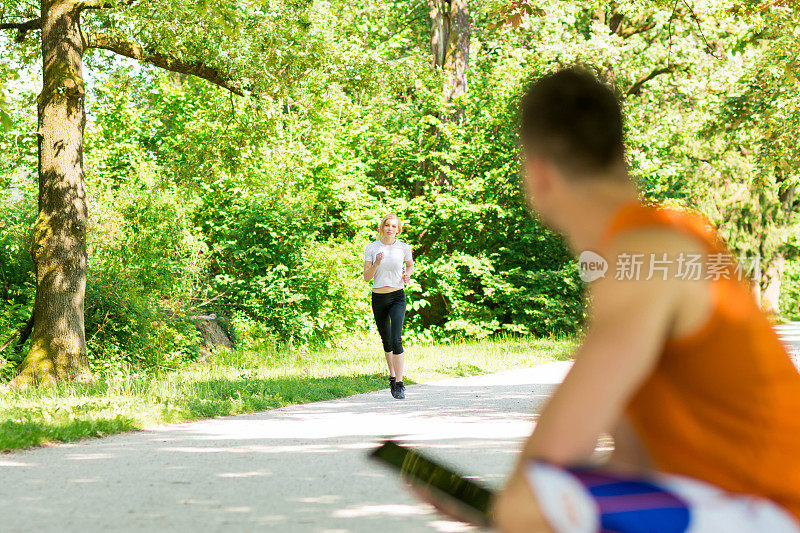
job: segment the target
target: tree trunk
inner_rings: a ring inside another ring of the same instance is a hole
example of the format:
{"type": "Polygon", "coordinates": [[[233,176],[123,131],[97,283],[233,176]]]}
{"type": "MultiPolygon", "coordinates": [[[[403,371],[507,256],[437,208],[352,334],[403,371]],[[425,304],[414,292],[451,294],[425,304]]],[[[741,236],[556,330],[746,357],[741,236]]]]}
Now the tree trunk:
{"type": "MultiPolygon", "coordinates": [[[[452,73],[446,95],[447,101],[452,103],[456,98],[466,93],[467,89],[467,72],[469,64],[469,48],[471,35],[470,24],[470,18],[467,0],[452,0],[452,7],[451,16],[455,23],[450,39],[452,43],[448,48],[453,52],[449,55],[452,59],[452,73]]],[[[463,119],[463,108],[457,112],[458,123],[463,119]]]]}
{"type": "Polygon", "coordinates": [[[434,68],[442,68],[445,64],[447,48],[450,38],[450,0],[428,0],[431,29],[431,44],[432,64],[434,68]]]}
{"type": "Polygon", "coordinates": [[[764,287],[761,299],[761,307],[767,313],[773,316],[778,316],[780,313],[780,294],[781,282],[784,264],[784,257],[782,253],[771,261],[764,270],[763,283],[764,287]]]}
{"type": "Polygon", "coordinates": [[[466,77],[469,61],[469,47],[471,35],[468,0],[428,0],[431,32],[431,39],[430,43],[433,68],[441,68],[450,71],[449,79],[444,91],[445,98],[448,103],[452,103],[457,97],[466,93],[467,87],[466,77]]]}
{"type": "Polygon", "coordinates": [[[22,386],[72,379],[86,380],[91,379],[86,352],[84,325],[84,301],[86,281],[86,239],[87,201],[84,186],[82,151],[85,117],[82,60],[84,42],[79,23],[80,14],[74,1],[42,0],[41,7],[42,32],[43,88],[38,99],[39,212],[34,226],[32,250],[37,282],[34,310],[34,323],[29,350],[15,384],[22,386]]]}
{"type": "MultiPolygon", "coordinates": [[[[468,0],[428,0],[431,34],[430,46],[433,67],[449,71],[447,81],[443,89],[444,98],[447,103],[453,103],[456,98],[466,93],[467,87],[467,73],[469,62],[469,48],[471,33],[468,0]]],[[[434,179],[437,185],[447,190],[452,190],[453,186],[452,180],[444,171],[438,171],[434,179]]],[[[443,120],[453,121],[460,124],[464,117],[464,108],[459,106],[450,117],[438,117],[443,120]]],[[[432,135],[440,136],[438,128],[432,127],[432,135]]],[[[422,184],[418,182],[415,187],[415,192],[421,190],[422,184]]]]}
{"type": "Polygon", "coordinates": [[[760,309],[762,300],[761,289],[761,285],[759,279],[749,284],[750,286],[752,295],[756,302],[760,309]]]}
{"type": "Polygon", "coordinates": [[[216,315],[208,315],[204,316],[192,316],[188,317],[195,325],[203,340],[203,344],[200,350],[201,355],[205,357],[209,356],[214,349],[227,349],[232,350],[234,346],[232,341],[221,327],[216,315]]]}

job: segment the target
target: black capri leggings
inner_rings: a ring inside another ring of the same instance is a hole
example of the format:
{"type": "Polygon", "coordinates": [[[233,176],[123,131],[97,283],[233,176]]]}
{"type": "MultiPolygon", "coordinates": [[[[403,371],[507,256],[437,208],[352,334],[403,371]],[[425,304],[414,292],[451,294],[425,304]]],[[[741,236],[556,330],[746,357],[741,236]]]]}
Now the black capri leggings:
{"type": "Polygon", "coordinates": [[[402,331],[403,323],[406,307],[404,288],[387,293],[380,293],[372,292],[372,307],[378,331],[382,341],[384,351],[399,354],[403,353],[402,340],[402,331]]]}

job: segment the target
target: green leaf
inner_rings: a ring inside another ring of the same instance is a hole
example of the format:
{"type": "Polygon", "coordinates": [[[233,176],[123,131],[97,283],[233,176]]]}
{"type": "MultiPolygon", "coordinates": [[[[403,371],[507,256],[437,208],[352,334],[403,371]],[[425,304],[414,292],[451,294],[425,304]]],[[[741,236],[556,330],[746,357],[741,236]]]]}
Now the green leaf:
{"type": "Polygon", "coordinates": [[[6,112],[0,109],[0,131],[6,132],[11,130],[14,124],[12,117],[6,112]]]}

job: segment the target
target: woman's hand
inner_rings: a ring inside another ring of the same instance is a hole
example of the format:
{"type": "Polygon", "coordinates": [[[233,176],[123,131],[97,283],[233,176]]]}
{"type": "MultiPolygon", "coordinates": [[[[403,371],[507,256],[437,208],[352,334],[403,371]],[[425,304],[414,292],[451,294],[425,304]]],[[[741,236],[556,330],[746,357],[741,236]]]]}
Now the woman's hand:
{"type": "Polygon", "coordinates": [[[375,263],[376,265],[380,263],[382,261],[384,254],[383,252],[380,252],[376,254],[375,259],[375,263]]]}
{"type": "Polygon", "coordinates": [[[403,278],[404,283],[408,284],[409,283],[411,278],[410,274],[405,274],[404,273],[403,278]]]}

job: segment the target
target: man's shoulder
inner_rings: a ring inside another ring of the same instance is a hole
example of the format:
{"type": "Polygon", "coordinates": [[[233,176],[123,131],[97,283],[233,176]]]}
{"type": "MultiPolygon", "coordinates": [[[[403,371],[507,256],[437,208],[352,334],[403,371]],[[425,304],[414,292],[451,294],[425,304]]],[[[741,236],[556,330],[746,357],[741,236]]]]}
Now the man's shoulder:
{"type": "Polygon", "coordinates": [[[706,278],[705,254],[710,252],[706,242],[694,235],[670,226],[652,226],[635,228],[620,234],[610,243],[606,251],[607,274],[592,284],[592,294],[610,302],[624,302],[630,312],[647,312],[654,307],[654,302],[666,303],[670,313],[676,312],[686,298],[692,299],[696,302],[705,301],[709,283],[706,278]]]}
{"type": "Polygon", "coordinates": [[[655,226],[643,226],[631,228],[615,236],[609,243],[607,248],[610,253],[636,252],[641,253],[658,253],[677,254],[681,252],[692,253],[703,253],[709,250],[708,241],[701,235],[687,231],[682,227],[670,225],[659,225],[655,226]]]}
{"type": "Polygon", "coordinates": [[[669,321],[666,331],[666,338],[682,337],[697,331],[709,320],[715,305],[711,288],[714,279],[731,279],[733,273],[726,270],[717,278],[713,277],[713,265],[719,260],[720,268],[733,269],[723,258],[715,258],[717,253],[730,254],[728,250],[714,246],[702,236],[670,226],[639,227],[619,235],[610,245],[607,251],[607,275],[591,284],[592,306],[595,313],[608,315],[610,310],[612,320],[619,320],[619,313],[658,315],[669,321]]]}
{"type": "Polygon", "coordinates": [[[620,235],[627,233],[637,232],[641,234],[648,234],[657,242],[662,239],[675,242],[693,240],[702,241],[705,245],[718,244],[719,238],[716,228],[707,216],[700,211],[683,206],[671,205],[655,205],[651,206],[646,206],[641,210],[630,215],[634,219],[627,224],[626,231],[621,231],[620,235]]]}

